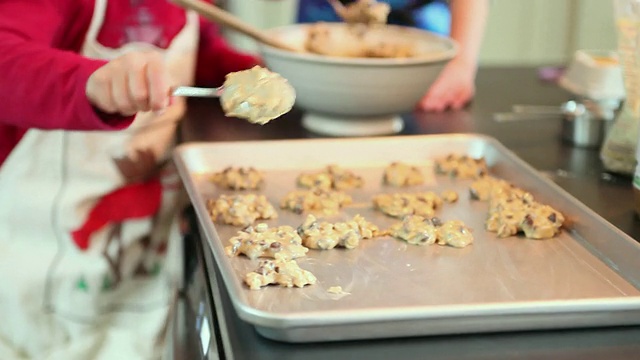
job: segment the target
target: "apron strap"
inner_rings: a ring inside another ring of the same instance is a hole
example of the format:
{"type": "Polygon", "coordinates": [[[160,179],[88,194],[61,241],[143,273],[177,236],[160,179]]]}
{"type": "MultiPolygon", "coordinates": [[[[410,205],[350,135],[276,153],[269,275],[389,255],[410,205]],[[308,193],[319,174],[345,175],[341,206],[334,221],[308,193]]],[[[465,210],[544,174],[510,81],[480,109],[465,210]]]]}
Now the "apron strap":
{"type": "Polygon", "coordinates": [[[85,47],[87,43],[94,43],[103,24],[106,11],[107,0],[96,0],[95,2],[94,9],[90,25],[87,33],[85,37],[83,48],[85,47]]]}

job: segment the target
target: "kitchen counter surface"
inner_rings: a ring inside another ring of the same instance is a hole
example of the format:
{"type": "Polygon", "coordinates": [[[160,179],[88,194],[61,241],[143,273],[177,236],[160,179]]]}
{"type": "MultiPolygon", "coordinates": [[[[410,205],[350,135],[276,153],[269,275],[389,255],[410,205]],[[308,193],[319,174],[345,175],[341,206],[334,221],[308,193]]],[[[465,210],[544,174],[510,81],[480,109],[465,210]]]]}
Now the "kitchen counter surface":
{"type": "MultiPolygon", "coordinates": [[[[208,315],[218,319],[215,333],[218,341],[214,343],[219,358],[250,359],[341,359],[364,358],[368,359],[415,358],[444,359],[635,359],[640,358],[640,327],[571,330],[382,340],[339,343],[293,345],[266,340],[255,333],[251,327],[236,317],[223,289],[219,288],[212,262],[196,235],[189,237],[191,245],[188,249],[190,269],[197,269],[187,276],[186,303],[181,308],[177,325],[183,338],[176,341],[181,349],[192,352],[178,357],[192,359],[202,357],[200,342],[197,330],[202,306],[201,286],[207,288],[218,312],[208,315]]],[[[539,80],[537,68],[511,68],[480,68],[477,80],[477,97],[466,110],[439,114],[410,113],[404,115],[405,127],[399,136],[411,134],[462,133],[474,132],[492,136],[614,225],[634,238],[640,241],[640,222],[634,214],[631,179],[603,172],[598,149],[579,148],[560,140],[561,119],[537,119],[505,123],[494,122],[492,115],[496,112],[508,112],[513,104],[558,105],[572,97],[554,84],[539,80]]],[[[223,141],[308,138],[316,137],[301,126],[301,112],[296,110],[262,127],[239,120],[224,118],[217,101],[197,99],[189,101],[189,109],[180,129],[182,141],[223,141]]],[[[209,359],[216,359],[211,349],[209,359]]]]}

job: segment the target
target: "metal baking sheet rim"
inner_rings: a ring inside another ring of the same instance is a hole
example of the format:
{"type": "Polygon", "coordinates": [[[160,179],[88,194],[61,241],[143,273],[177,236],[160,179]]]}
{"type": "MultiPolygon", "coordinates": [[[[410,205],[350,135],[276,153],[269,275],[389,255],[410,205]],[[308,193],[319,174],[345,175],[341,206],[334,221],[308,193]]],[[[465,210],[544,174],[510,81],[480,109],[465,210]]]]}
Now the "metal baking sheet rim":
{"type": "MultiPolygon", "coordinates": [[[[372,325],[393,322],[431,324],[399,336],[413,336],[476,332],[492,332],[510,330],[528,330],[593,326],[607,326],[640,324],[640,297],[627,297],[623,298],[524,302],[520,303],[500,303],[446,306],[432,306],[428,309],[414,308],[367,311],[350,311],[349,314],[340,313],[330,317],[323,313],[321,318],[312,312],[308,313],[275,314],[257,310],[238,302],[233,290],[239,285],[230,283],[230,279],[223,277],[233,305],[241,319],[250,323],[265,337],[290,342],[305,342],[341,340],[327,335],[328,329],[337,326],[343,329],[350,326],[370,328],[372,325]],[[511,317],[526,319],[526,324],[511,326],[502,322],[511,317]],[[478,328],[469,327],[470,319],[480,319],[482,323],[478,328]],[[443,321],[450,324],[434,331],[432,325],[443,321]],[[457,320],[461,320],[460,326],[450,326],[457,320]],[[296,331],[302,331],[303,336],[296,336],[296,331]]],[[[600,226],[606,231],[619,235],[640,251],[639,244],[595,213],[559,186],[549,180],[544,179],[552,190],[559,193],[577,210],[596,217],[601,222],[600,226]]],[[[449,135],[416,135],[407,137],[435,138],[440,137],[465,137],[486,142],[493,146],[529,171],[536,171],[495,139],[486,135],[463,134],[451,134],[449,135]]],[[[188,169],[181,156],[186,151],[204,143],[190,143],[179,146],[173,155],[190,197],[197,197],[196,190],[188,175],[188,169]]],[[[194,206],[201,222],[207,223],[204,219],[208,219],[207,210],[201,202],[194,202],[194,206]]],[[[348,139],[307,139],[303,140],[280,140],[260,141],[265,142],[349,141],[348,139]]],[[[202,228],[209,238],[219,238],[211,224],[202,228]]],[[[229,267],[219,253],[211,249],[219,267],[229,267]]],[[[399,334],[377,334],[367,330],[366,338],[385,337],[394,337],[399,334]]],[[[358,339],[357,334],[351,334],[347,339],[358,339]]],[[[617,264],[608,264],[615,268],[617,264]]],[[[256,143],[254,140],[245,143],[256,143]]]]}
{"type": "Polygon", "coordinates": [[[343,323],[312,326],[308,325],[281,328],[268,326],[252,325],[261,336],[273,340],[291,343],[304,343],[395,338],[470,334],[479,333],[494,333],[514,331],[530,331],[568,329],[637,326],[640,312],[636,306],[633,310],[619,311],[580,312],[549,314],[513,314],[494,316],[447,317],[398,320],[391,322],[343,323]]]}

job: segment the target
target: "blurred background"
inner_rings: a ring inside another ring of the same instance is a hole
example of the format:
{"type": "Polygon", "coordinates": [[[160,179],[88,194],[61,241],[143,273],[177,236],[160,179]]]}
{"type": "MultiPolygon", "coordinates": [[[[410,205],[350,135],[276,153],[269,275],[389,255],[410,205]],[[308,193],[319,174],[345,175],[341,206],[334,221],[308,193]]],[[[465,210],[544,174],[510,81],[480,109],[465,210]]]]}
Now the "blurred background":
{"type": "MultiPolygon", "coordinates": [[[[521,65],[561,65],[567,63],[577,49],[597,49],[612,50],[616,48],[616,39],[612,2],[608,0],[493,0],[480,58],[480,65],[516,66],[521,65]]],[[[298,7],[298,0],[217,0],[218,4],[245,20],[260,28],[268,28],[305,20],[305,12],[311,10],[298,7]]],[[[442,6],[444,2],[434,1],[428,9],[423,8],[411,14],[414,22],[419,26],[422,18],[433,16],[442,20],[431,31],[446,32],[447,25],[446,8],[442,6]]],[[[254,42],[241,35],[229,31],[224,34],[230,42],[242,49],[252,52],[257,51],[254,42]]],[[[327,8],[311,9],[317,12],[324,12],[327,8]]],[[[332,14],[323,14],[330,18],[332,14]]]]}

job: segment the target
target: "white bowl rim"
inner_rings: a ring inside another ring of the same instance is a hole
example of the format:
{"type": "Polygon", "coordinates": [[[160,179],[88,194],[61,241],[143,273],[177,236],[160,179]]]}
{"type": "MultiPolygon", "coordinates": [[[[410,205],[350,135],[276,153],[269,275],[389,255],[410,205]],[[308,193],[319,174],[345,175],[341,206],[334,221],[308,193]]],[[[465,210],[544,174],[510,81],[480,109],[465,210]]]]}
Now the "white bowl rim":
{"type": "MultiPolygon", "coordinates": [[[[411,27],[394,25],[386,25],[386,26],[406,31],[429,35],[442,41],[448,44],[450,48],[433,54],[409,57],[405,58],[367,58],[345,57],[336,57],[317,54],[306,52],[293,52],[278,48],[262,43],[258,43],[259,48],[262,52],[277,56],[310,62],[342,65],[384,67],[410,66],[430,64],[446,62],[455,57],[458,52],[459,46],[456,41],[448,37],[429,31],[411,27]]],[[[276,32],[309,27],[313,23],[303,23],[276,27],[265,30],[267,32],[276,32]]],[[[339,22],[329,23],[330,24],[345,24],[339,22]]]]}

